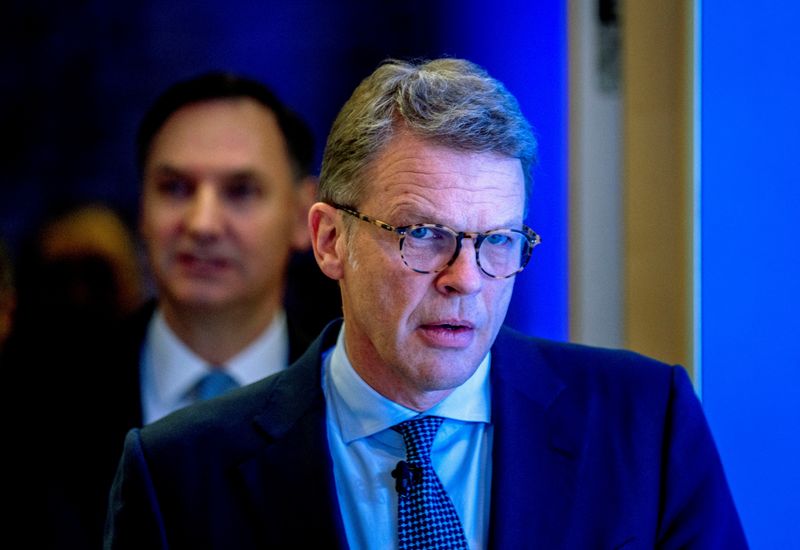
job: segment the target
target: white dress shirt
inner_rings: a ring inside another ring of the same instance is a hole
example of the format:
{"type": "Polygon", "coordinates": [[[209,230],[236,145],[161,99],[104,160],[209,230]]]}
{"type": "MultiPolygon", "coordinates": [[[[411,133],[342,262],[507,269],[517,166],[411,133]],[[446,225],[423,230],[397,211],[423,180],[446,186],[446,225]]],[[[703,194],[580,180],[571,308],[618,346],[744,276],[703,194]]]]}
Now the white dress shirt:
{"type": "MultiPolygon", "coordinates": [[[[397,494],[391,472],[406,456],[402,436],[390,427],[421,414],[382,396],[367,384],[354,370],[346,354],[342,327],[336,346],[323,357],[323,389],[326,399],[327,432],[333,463],[336,489],[348,543],[354,549],[397,548],[397,494]]],[[[473,375],[441,402],[422,414],[440,416],[445,418],[434,440],[431,453],[432,465],[453,502],[471,549],[485,548],[488,537],[491,473],[492,428],[491,424],[490,359],[488,353],[473,375]]]]}
{"type": "MultiPolygon", "coordinates": [[[[144,424],[148,424],[194,402],[192,392],[198,381],[211,371],[211,366],[185,345],[167,324],[161,310],[156,310],[149,324],[144,344],[140,368],[141,394],[144,424]]],[[[226,372],[240,385],[249,384],[288,367],[289,347],[288,330],[285,313],[282,309],[259,337],[225,364],[226,372]]]]}

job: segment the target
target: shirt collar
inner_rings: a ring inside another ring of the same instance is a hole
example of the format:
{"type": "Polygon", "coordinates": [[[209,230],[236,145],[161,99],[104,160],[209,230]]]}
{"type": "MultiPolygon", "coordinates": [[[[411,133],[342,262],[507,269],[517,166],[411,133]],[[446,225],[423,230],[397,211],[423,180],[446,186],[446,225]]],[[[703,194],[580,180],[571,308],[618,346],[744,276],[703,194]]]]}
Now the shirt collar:
{"type": "MultiPolygon", "coordinates": [[[[380,394],[365,382],[352,367],[345,349],[343,323],[336,344],[330,356],[329,370],[332,393],[332,403],[337,415],[345,443],[375,434],[399,423],[420,415],[419,412],[394,402],[380,394]]],[[[491,400],[489,370],[490,366],[490,353],[487,353],[472,376],[439,403],[424,413],[460,421],[489,423],[491,419],[491,400]]]]}
{"type": "MultiPolygon", "coordinates": [[[[211,365],[191,350],[169,327],[161,310],[157,310],[148,329],[147,340],[147,348],[151,355],[147,363],[150,367],[150,378],[153,382],[156,393],[161,402],[169,402],[178,401],[190,391],[203,376],[210,372],[211,365]]],[[[288,362],[288,328],[284,311],[280,310],[259,337],[252,343],[226,363],[225,368],[227,373],[242,386],[256,381],[285,367],[288,362]]]]}

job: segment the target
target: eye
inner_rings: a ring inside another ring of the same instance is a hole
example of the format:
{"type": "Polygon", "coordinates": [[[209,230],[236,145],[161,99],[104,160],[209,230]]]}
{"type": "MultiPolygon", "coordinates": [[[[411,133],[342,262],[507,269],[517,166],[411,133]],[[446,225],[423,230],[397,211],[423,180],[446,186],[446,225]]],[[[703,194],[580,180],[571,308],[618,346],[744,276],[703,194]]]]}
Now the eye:
{"type": "Polygon", "coordinates": [[[251,178],[243,178],[241,179],[235,179],[227,183],[225,187],[225,195],[227,199],[236,202],[242,202],[261,197],[264,193],[264,188],[259,182],[251,178]]]}
{"type": "Polygon", "coordinates": [[[414,239],[419,240],[427,240],[438,239],[442,238],[442,232],[433,227],[425,226],[417,226],[410,229],[407,233],[408,236],[414,239]]]}
{"type": "Polygon", "coordinates": [[[486,243],[492,246],[507,246],[512,244],[512,238],[510,235],[502,233],[492,233],[487,235],[485,239],[486,243]]]}
{"type": "Polygon", "coordinates": [[[157,192],[162,196],[175,199],[189,197],[194,191],[194,184],[186,178],[176,176],[159,179],[156,184],[157,192]]]}

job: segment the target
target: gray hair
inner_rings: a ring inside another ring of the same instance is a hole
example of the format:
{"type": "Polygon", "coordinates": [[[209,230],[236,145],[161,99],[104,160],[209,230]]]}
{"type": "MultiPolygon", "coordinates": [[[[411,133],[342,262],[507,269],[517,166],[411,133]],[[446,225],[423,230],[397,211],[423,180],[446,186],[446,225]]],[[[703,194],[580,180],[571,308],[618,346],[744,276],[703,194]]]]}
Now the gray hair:
{"type": "Polygon", "coordinates": [[[527,190],[531,185],[531,169],[535,163],[537,144],[530,125],[521,113],[518,102],[502,83],[491,77],[480,67],[466,60],[454,59],[439,59],[416,63],[388,59],[359,85],[336,117],[327,142],[322,163],[319,192],[321,201],[356,206],[364,194],[366,183],[363,178],[366,168],[400,128],[433,143],[466,152],[494,153],[521,160],[527,190]]]}

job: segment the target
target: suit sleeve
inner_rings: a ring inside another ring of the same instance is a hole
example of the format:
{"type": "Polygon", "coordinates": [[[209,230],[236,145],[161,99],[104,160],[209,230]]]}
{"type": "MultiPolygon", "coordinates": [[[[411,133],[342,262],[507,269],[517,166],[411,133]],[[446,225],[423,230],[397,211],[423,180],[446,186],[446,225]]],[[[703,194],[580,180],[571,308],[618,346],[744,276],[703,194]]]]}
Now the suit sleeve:
{"type": "Polygon", "coordinates": [[[133,429],[126,436],[123,454],[111,490],[105,529],[104,546],[105,550],[150,549],[168,549],[164,527],[154,486],[143,449],[139,429],[133,429]]]}
{"type": "Polygon", "coordinates": [[[747,549],[747,545],[740,521],[726,480],[719,456],[702,409],[684,369],[674,368],[665,436],[664,487],[658,547],[665,549],[723,549],[728,550],[747,549]]]}

